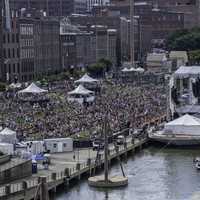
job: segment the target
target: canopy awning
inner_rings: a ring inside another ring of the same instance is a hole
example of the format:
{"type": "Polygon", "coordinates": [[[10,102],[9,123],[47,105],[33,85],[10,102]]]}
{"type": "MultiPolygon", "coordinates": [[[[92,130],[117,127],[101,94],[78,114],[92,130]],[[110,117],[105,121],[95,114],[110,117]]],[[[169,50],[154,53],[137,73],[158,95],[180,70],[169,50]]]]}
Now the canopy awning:
{"type": "Polygon", "coordinates": [[[174,76],[180,78],[196,77],[200,77],[200,66],[182,66],[177,70],[175,71],[174,76]]]}
{"type": "Polygon", "coordinates": [[[35,83],[31,83],[28,87],[24,89],[19,91],[18,93],[27,93],[38,94],[48,92],[48,90],[45,90],[38,87],[35,83]]]}
{"type": "Polygon", "coordinates": [[[23,85],[20,83],[12,83],[8,86],[11,88],[19,88],[23,85]]]}
{"type": "Polygon", "coordinates": [[[170,131],[173,134],[179,134],[196,135],[200,135],[200,119],[196,117],[192,116],[188,114],[187,114],[183,116],[170,122],[166,124],[164,130],[166,133],[170,131]]]}
{"type": "Polygon", "coordinates": [[[145,71],[143,68],[139,67],[137,68],[136,69],[137,72],[141,72],[141,73],[145,71]]]}
{"type": "Polygon", "coordinates": [[[70,95],[77,95],[75,94],[80,95],[87,95],[95,93],[94,92],[85,88],[81,85],[80,84],[77,88],[70,92],[67,93],[70,95]]]}
{"type": "Polygon", "coordinates": [[[16,134],[16,132],[11,130],[12,129],[7,128],[4,128],[1,132],[0,130],[0,135],[11,135],[16,134]]]}
{"type": "Polygon", "coordinates": [[[176,109],[177,112],[181,114],[188,113],[196,114],[196,113],[200,114],[200,105],[187,105],[180,107],[176,109]]]}
{"type": "Polygon", "coordinates": [[[191,126],[196,126],[196,125],[200,126],[200,119],[195,117],[188,114],[185,114],[185,115],[168,123],[167,122],[166,126],[178,125],[189,126],[193,125],[191,126]]]}
{"type": "Polygon", "coordinates": [[[129,69],[125,67],[126,68],[124,68],[120,71],[125,72],[129,72],[130,70],[129,69]]]}
{"type": "Polygon", "coordinates": [[[77,83],[95,83],[99,81],[96,79],[94,79],[87,74],[84,75],[79,79],[74,82],[77,83]]]}

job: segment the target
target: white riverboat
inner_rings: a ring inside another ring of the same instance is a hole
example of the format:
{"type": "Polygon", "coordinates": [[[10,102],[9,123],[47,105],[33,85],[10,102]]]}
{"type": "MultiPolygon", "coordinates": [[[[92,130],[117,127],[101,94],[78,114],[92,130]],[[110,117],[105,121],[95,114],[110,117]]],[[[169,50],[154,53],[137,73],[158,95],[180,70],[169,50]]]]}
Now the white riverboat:
{"type": "Polygon", "coordinates": [[[170,122],[165,124],[163,130],[150,133],[149,134],[149,138],[152,140],[171,145],[183,146],[192,145],[200,145],[200,119],[196,117],[187,114],[183,116],[170,122]]]}

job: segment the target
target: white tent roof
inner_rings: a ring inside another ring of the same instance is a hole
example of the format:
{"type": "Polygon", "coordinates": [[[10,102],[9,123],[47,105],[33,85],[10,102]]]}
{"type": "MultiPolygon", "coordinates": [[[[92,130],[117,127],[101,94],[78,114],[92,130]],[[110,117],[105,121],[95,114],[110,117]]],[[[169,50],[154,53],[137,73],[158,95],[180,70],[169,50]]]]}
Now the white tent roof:
{"type": "Polygon", "coordinates": [[[132,67],[128,70],[130,71],[134,72],[132,71],[137,71],[137,69],[133,67],[132,67]]]}
{"type": "Polygon", "coordinates": [[[42,89],[38,87],[35,83],[31,83],[28,87],[24,89],[19,91],[18,93],[36,93],[37,94],[47,92],[47,90],[42,89]]]}
{"type": "Polygon", "coordinates": [[[1,132],[0,130],[0,135],[12,135],[16,133],[17,132],[10,130],[12,129],[6,128],[4,128],[1,132]]]}
{"type": "Polygon", "coordinates": [[[129,72],[130,70],[129,69],[125,67],[125,68],[122,69],[122,72],[129,72]]]}
{"type": "Polygon", "coordinates": [[[74,82],[77,83],[91,83],[98,82],[98,80],[96,79],[94,79],[87,74],[84,75],[79,79],[74,82]]]}
{"type": "Polygon", "coordinates": [[[80,84],[77,88],[70,92],[67,93],[71,95],[74,94],[85,95],[94,93],[94,92],[85,88],[81,85],[80,84]]]}
{"type": "Polygon", "coordinates": [[[144,72],[145,70],[143,68],[139,67],[135,69],[137,70],[135,71],[140,72],[144,72]]]}
{"type": "Polygon", "coordinates": [[[138,71],[137,68],[132,67],[130,68],[125,67],[125,68],[122,69],[122,72],[137,72],[138,71]]]}
{"type": "Polygon", "coordinates": [[[195,117],[188,114],[187,114],[183,116],[170,122],[165,125],[170,126],[174,126],[178,125],[187,126],[200,126],[200,119],[195,117]]]}
{"type": "Polygon", "coordinates": [[[174,75],[176,76],[174,77],[180,77],[184,78],[191,77],[196,77],[200,76],[200,66],[182,66],[180,67],[179,68],[179,69],[175,71],[174,75]]]}
{"type": "Polygon", "coordinates": [[[19,88],[23,85],[20,83],[12,83],[8,86],[11,88],[19,88]]]}
{"type": "Polygon", "coordinates": [[[190,115],[187,114],[183,116],[166,124],[165,125],[164,132],[167,133],[171,132],[171,133],[176,135],[183,134],[188,136],[195,135],[200,135],[200,119],[190,115]]]}

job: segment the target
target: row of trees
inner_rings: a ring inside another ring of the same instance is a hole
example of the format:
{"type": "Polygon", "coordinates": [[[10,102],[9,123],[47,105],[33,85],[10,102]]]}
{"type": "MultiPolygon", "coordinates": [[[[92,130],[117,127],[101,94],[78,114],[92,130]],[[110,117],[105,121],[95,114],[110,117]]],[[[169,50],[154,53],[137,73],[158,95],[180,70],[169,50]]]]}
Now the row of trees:
{"type": "Polygon", "coordinates": [[[170,52],[172,50],[181,51],[187,51],[189,56],[189,59],[190,63],[194,64],[196,63],[200,63],[200,28],[194,28],[189,30],[185,29],[181,30],[175,32],[168,37],[166,44],[167,48],[170,52]]]}
{"type": "MultiPolygon", "coordinates": [[[[33,81],[38,81],[43,85],[48,85],[49,82],[59,81],[62,80],[66,80],[70,79],[70,77],[78,78],[79,77],[85,73],[84,71],[76,69],[77,68],[68,70],[58,74],[59,73],[55,74],[46,76],[40,76],[42,77],[33,81]]],[[[85,70],[90,74],[95,77],[101,77],[105,75],[105,73],[110,71],[112,66],[112,62],[110,60],[102,58],[98,62],[87,67],[86,68],[85,70]]],[[[0,82],[0,92],[6,90],[6,84],[0,82]]]]}
{"type": "Polygon", "coordinates": [[[200,49],[200,28],[194,28],[190,30],[185,29],[181,30],[179,30],[170,35],[167,40],[167,48],[170,50],[179,50],[186,51],[184,50],[190,51],[200,49]]]}
{"type": "Polygon", "coordinates": [[[98,62],[87,67],[87,73],[88,71],[91,75],[97,77],[106,75],[105,74],[105,72],[109,72],[110,71],[112,66],[112,62],[110,60],[102,58],[102,60],[101,58],[98,62]]]}

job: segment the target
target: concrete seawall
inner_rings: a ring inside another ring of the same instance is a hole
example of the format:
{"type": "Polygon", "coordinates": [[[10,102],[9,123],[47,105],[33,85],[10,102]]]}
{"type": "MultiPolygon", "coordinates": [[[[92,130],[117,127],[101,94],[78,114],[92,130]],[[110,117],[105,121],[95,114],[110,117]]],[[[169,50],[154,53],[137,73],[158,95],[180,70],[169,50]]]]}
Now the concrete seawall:
{"type": "MultiPolygon", "coordinates": [[[[103,165],[104,161],[104,156],[102,153],[97,163],[94,158],[92,159],[88,159],[84,161],[76,163],[76,165],[67,165],[63,168],[60,170],[55,171],[55,172],[51,170],[46,170],[46,175],[47,179],[49,192],[51,190],[55,192],[57,187],[58,186],[62,184],[66,184],[66,186],[69,186],[70,182],[70,180],[74,179],[78,179],[80,180],[82,175],[85,173],[91,174],[92,170],[96,170],[94,169],[100,167],[103,165]]],[[[33,198],[37,187],[38,185],[38,176],[33,176],[24,180],[23,180],[0,187],[0,200],[29,200],[33,198]]],[[[130,151],[134,152],[138,150],[142,149],[143,145],[147,143],[147,138],[143,139],[137,140],[139,139],[132,140],[131,138],[123,145],[119,146],[119,150],[117,154],[114,148],[109,151],[109,160],[111,161],[119,156],[126,155],[130,151]]]]}

